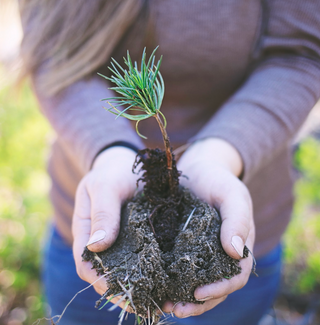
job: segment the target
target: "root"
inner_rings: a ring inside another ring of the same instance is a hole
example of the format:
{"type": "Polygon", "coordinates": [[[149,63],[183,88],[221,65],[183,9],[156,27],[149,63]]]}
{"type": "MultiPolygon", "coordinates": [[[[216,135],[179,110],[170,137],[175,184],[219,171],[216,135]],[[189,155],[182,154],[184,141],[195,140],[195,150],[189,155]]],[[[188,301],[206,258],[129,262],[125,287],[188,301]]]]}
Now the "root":
{"type": "Polygon", "coordinates": [[[155,301],[151,298],[152,301],[158,309],[162,314],[164,316],[165,316],[164,312],[162,310],[155,301]]]}
{"type": "Polygon", "coordinates": [[[175,307],[177,307],[175,306],[181,302],[182,301],[179,301],[175,303],[170,313],[172,317],[174,317],[174,313],[173,312],[175,307]]]}
{"type": "Polygon", "coordinates": [[[121,325],[126,314],[126,309],[127,311],[128,306],[130,303],[130,301],[127,301],[124,308],[121,312],[119,316],[119,318],[118,325],[121,325]]]}
{"type": "Polygon", "coordinates": [[[119,281],[119,280],[118,278],[118,283],[121,287],[125,293],[129,300],[134,311],[136,312],[136,308],[133,302],[132,296],[131,293],[132,292],[134,288],[133,286],[128,290],[127,291],[123,284],[119,281]]]}
{"type": "Polygon", "coordinates": [[[153,209],[149,217],[150,226],[161,249],[166,252],[171,250],[174,244],[174,240],[177,234],[181,219],[181,210],[180,206],[182,198],[182,194],[179,185],[179,178],[182,173],[177,170],[175,158],[172,155],[172,168],[168,170],[166,152],[159,149],[146,149],[139,151],[133,166],[133,172],[142,163],[140,170],[144,172],[137,182],[137,186],[140,180],[145,183],[143,192],[146,199],[152,205],[153,209]]]}
{"type": "Polygon", "coordinates": [[[196,207],[195,207],[190,214],[182,230],[185,231],[194,213],[196,209],[196,207]]]}
{"type": "Polygon", "coordinates": [[[154,234],[155,238],[157,238],[157,235],[154,228],[153,223],[153,216],[156,211],[161,207],[161,205],[157,205],[159,206],[156,206],[148,217],[151,228],[154,234]]]}
{"type": "MultiPolygon", "coordinates": [[[[115,295],[112,295],[104,304],[103,306],[99,308],[99,310],[103,309],[111,300],[119,296],[121,296],[125,293],[123,292],[121,292],[115,295]]],[[[107,299],[105,298],[108,291],[96,302],[96,308],[98,308],[101,303],[103,299],[107,299]]]]}
{"type": "Polygon", "coordinates": [[[133,173],[141,163],[140,171],[143,171],[142,177],[138,179],[137,184],[141,181],[145,182],[144,191],[147,197],[150,199],[166,198],[170,196],[175,195],[179,187],[179,178],[181,174],[177,169],[176,162],[173,155],[172,164],[172,168],[169,174],[167,167],[167,158],[165,152],[157,148],[158,149],[148,149],[140,150],[137,155],[132,169],[133,173]],[[172,175],[172,183],[170,187],[170,179],[172,175]]]}
{"type": "Polygon", "coordinates": [[[259,276],[256,272],[256,260],[253,254],[250,249],[246,246],[245,247],[247,250],[251,255],[253,259],[253,263],[251,273],[253,273],[256,277],[260,277],[259,276]]]}
{"type": "Polygon", "coordinates": [[[77,296],[79,294],[85,291],[91,287],[97,282],[101,279],[107,276],[109,274],[104,274],[92,283],[83,289],[77,292],[73,297],[68,303],[65,307],[61,314],[62,315],[56,315],[50,318],[43,318],[39,319],[32,324],[33,325],[38,325],[43,320],[49,320],[55,325],[59,323],[66,311],[69,306],[77,296]],[[58,318],[56,322],[52,321],[56,318],[58,318]]]}
{"type": "Polygon", "coordinates": [[[43,318],[38,319],[31,325],[39,325],[40,323],[41,322],[45,320],[46,321],[51,321],[51,325],[55,325],[57,323],[54,323],[53,319],[59,317],[59,315],[55,315],[57,316],[54,316],[50,318],[43,317],[43,318]]]}
{"type": "Polygon", "coordinates": [[[211,253],[212,255],[213,253],[212,249],[208,241],[206,241],[207,244],[211,253]]]}
{"type": "Polygon", "coordinates": [[[127,297],[126,293],[125,295],[122,296],[113,306],[108,309],[108,311],[112,311],[116,309],[127,297]]]}

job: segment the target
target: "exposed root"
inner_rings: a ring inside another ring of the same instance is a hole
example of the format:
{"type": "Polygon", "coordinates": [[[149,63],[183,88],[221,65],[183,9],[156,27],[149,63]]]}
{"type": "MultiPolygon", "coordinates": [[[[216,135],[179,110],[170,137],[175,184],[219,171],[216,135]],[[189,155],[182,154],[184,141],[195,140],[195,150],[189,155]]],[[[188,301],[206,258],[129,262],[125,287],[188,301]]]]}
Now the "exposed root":
{"type": "Polygon", "coordinates": [[[55,315],[57,316],[54,316],[50,318],[43,317],[43,318],[38,319],[33,323],[31,324],[34,325],[39,325],[40,323],[41,322],[45,320],[46,321],[50,321],[51,323],[51,325],[55,325],[57,323],[54,323],[53,319],[59,317],[59,315],[55,315]]]}
{"type": "MultiPolygon", "coordinates": [[[[112,311],[116,309],[127,297],[127,296],[125,293],[113,306],[108,309],[108,311],[112,311]]],[[[133,290],[131,289],[130,289],[131,291],[133,290]]]]}
{"type": "Polygon", "coordinates": [[[119,318],[118,325],[121,325],[126,314],[126,311],[130,303],[130,301],[127,301],[125,305],[123,310],[121,312],[119,316],[119,318]]]}
{"type": "Polygon", "coordinates": [[[196,207],[195,207],[190,214],[182,230],[185,231],[194,213],[196,209],[196,207]]]}
{"type": "Polygon", "coordinates": [[[145,199],[150,202],[154,208],[149,217],[150,226],[160,247],[164,251],[170,251],[174,244],[174,240],[178,232],[178,227],[180,223],[181,215],[180,206],[182,195],[179,186],[179,178],[181,174],[177,169],[174,157],[172,155],[172,169],[167,169],[167,153],[159,149],[145,149],[140,151],[139,152],[133,166],[133,172],[141,162],[142,163],[141,170],[143,170],[142,177],[137,181],[142,181],[145,183],[144,190],[145,199]]]}
{"type": "Polygon", "coordinates": [[[259,276],[256,272],[256,260],[253,254],[250,249],[246,246],[245,247],[251,255],[253,259],[253,263],[251,273],[253,273],[256,277],[260,277],[259,276]]]}
{"type": "Polygon", "coordinates": [[[164,316],[165,316],[164,312],[162,310],[156,302],[151,298],[152,301],[158,309],[162,314],[164,316]]]}
{"type": "Polygon", "coordinates": [[[131,292],[132,292],[134,288],[133,286],[128,290],[127,291],[123,284],[118,280],[120,279],[117,279],[118,284],[119,284],[125,293],[129,300],[134,311],[136,312],[136,308],[133,302],[132,296],[131,292]]]}
{"type": "Polygon", "coordinates": [[[181,302],[182,301],[179,301],[175,303],[170,313],[172,317],[174,317],[174,313],[173,312],[175,307],[177,307],[175,306],[181,302]]]}
{"type": "Polygon", "coordinates": [[[99,310],[100,310],[106,306],[111,300],[119,296],[121,296],[125,293],[124,292],[120,292],[122,293],[119,293],[110,297],[105,303],[102,307],[99,308],[99,310]]]}
{"type": "Polygon", "coordinates": [[[56,315],[50,318],[43,318],[39,319],[32,324],[33,325],[37,325],[43,320],[49,320],[55,325],[59,323],[66,311],[69,306],[77,296],[79,294],[87,290],[88,289],[101,279],[107,276],[109,274],[104,274],[92,283],[83,289],[77,292],[73,297],[68,303],[65,307],[61,314],[62,315],[56,315]],[[57,318],[58,318],[56,322],[53,322],[53,319],[57,318]]]}
{"type": "Polygon", "coordinates": [[[153,223],[153,216],[156,211],[162,206],[160,205],[159,205],[155,207],[148,217],[151,228],[154,234],[155,238],[157,238],[157,235],[154,228],[153,223]]]}
{"type": "Polygon", "coordinates": [[[102,261],[99,256],[95,253],[94,254],[94,258],[97,262],[98,260],[98,262],[103,270],[104,273],[107,273],[108,272],[107,268],[105,268],[102,262],[102,261]]]}
{"type": "Polygon", "coordinates": [[[208,241],[206,241],[207,244],[211,253],[212,255],[213,253],[212,249],[208,241]]]}

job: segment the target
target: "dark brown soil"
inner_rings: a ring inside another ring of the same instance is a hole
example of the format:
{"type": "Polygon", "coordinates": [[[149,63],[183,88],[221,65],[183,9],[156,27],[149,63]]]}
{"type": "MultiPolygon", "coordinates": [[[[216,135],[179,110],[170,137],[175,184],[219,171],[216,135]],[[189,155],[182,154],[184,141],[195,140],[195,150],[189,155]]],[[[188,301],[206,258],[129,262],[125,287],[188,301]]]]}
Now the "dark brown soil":
{"type": "MultiPolygon", "coordinates": [[[[146,182],[143,193],[139,194],[124,206],[122,212],[120,234],[113,246],[106,251],[97,254],[85,249],[83,256],[84,261],[91,261],[99,276],[108,272],[107,282],[109,289],[97,303],[97,307],[108,296],[130,291],[132,297],[130,305],[137,314],[145,316],[149,310],[153,315],[166,300],[174,302],[197,302],[194,297],[194,290],[199,286],[230,278],[241,272],[239,261],[231,258],[224,251],[220,242],[220,230],[221,220],[218,212],[207,204],[198,199],[186,189],[179,186],[178,178],[180,174],[175,167],[174,176],[174,187],[169,187],[167,178],[162,176],[169,172],[164,168],[166,159],[162,151],[145,150],[136,161],[135,168],[140,161],[144,162],[142,180],[146,182]],[[158,167],[159,155],[162,162],[158,167]],[[193,210],[193,216],[189,218],[193,210]]],[[[246,248],[245,256],[249,255],[246,248]]]]}
{"type": "Polygon", "coordinates": [[[144,191],[145,199],[153,206],[153,210],[148,215],[150,225],[161,250],[165,252],[173,249],[175,237],[177,236],[182,216],[181,204],[182,196],[182,192],[179,186],[179,177],[181,174],[177,169],[175,160],[173,155],[171,172],[167,169],[165,152],[159,149],[145,149],[140,151],[136,158],[133,168],[133,173],[140,165],[143,172],[142,177],[137,181],[144,181],[144,191]]]}

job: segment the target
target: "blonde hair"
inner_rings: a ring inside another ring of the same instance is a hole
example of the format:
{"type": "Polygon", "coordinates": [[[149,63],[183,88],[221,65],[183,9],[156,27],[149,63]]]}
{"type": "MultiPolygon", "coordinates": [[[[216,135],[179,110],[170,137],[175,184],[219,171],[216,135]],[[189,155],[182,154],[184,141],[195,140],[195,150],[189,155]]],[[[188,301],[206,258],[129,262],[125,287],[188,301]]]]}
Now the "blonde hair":
{"type": "Polygon", "coordinates": [[[110,56],[113,50],[124,34],[136,19],[142,8],[143,0],[25,0],[20,0],[20,9],[24,34],[21,46],[22,69],[21,78],[37,73],[41,69],[45,73],[38,73],[40,90],[50,95],[58,92],[78,80],[88,75],[104,63],[110,56]]]}

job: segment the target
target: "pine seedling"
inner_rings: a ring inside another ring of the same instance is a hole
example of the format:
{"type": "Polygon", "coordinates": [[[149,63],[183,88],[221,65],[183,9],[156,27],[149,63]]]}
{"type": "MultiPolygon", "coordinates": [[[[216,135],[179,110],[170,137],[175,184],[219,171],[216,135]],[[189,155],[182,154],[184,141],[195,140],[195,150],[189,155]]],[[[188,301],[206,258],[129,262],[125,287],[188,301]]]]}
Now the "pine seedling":
{"type": "Polygon", "coordinates": [[[143,50],[140,71],[137,62],[132,62],[129,51],[127,53],[127,58],[124,58],[124,62],[128,69],[124,69],[116,60],[112,58],[110,70],[113,74],[110,78],[99,73],[99,75],[115,84],[117,86],[109,88],[120,95],[117,97],[106,98],[101,100],[107,101],[111,108],[108,108],[108,111],[116,115],[116,118],[123,116],[128,119],[136,122],[136,130],[138,135],[143,138],[147,138],[140,133],[138,128],[139,122],[151,117],[155,118],[160,128],[162,134],[167,160],[167,168],[169,172],[171,184],[172,156],[170,143],[166,128],[167,123],[164,115],[160,110],[164,95],[165,88],[163,79],[159,70],[161,65],[162,55],[155,65],[155,53],[158,47],[153,52],[146,63],[146,49],[143,50]]]}

